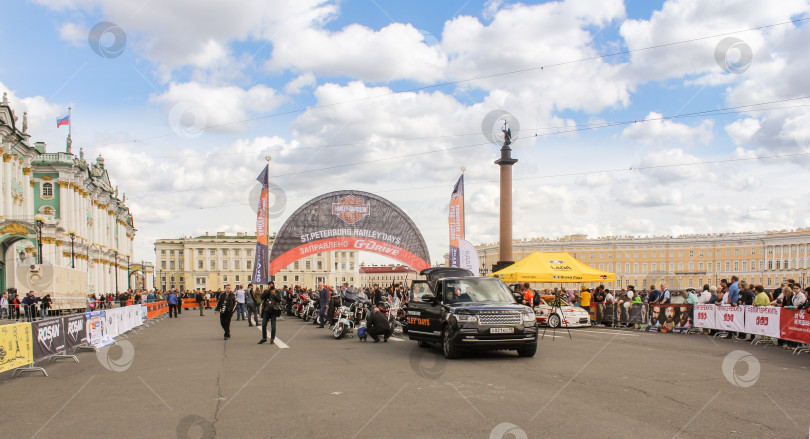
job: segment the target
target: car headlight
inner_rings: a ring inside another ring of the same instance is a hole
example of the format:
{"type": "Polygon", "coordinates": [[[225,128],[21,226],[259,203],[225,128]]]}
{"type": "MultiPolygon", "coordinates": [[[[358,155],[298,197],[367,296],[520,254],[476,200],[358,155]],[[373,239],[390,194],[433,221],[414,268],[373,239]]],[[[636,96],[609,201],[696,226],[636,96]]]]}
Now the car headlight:
{"type": "Polygon", "coordinates": [[[457,314],[455,316],[458,321],[458,322],[469,323],[473,323],[477,322],[477,317],[476,315],[466,314],[457,314]]]}
{"type": "Polygon", "coordinates": [[[523,313],[523,321],[526,322],[535,322],[536,318],[534,312],[523,313]]]}

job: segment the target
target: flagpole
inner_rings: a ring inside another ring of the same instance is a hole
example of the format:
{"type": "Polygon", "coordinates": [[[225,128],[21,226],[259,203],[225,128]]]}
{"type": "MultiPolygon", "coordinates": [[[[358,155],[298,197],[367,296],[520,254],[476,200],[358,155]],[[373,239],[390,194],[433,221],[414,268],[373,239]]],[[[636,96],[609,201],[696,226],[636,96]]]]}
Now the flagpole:
{"type": "Polygon", "coordinates": [[[71,110],[71,107],[69,107],[68,125],[69,127],[69,137],[71,136],[72,130],[71,110]]]}

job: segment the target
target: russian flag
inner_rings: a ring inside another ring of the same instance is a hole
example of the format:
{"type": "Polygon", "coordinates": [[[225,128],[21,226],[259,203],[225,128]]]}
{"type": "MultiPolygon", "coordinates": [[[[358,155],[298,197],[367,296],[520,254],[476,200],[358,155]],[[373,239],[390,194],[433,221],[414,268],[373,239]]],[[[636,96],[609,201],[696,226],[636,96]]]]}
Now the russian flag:
{"type": "Polygon", "coordinates": [[[65,116],[60,118],[57,118],[57,128],[62,126],[63,125],[69,125],[70,123],[70,116],[68,115],[65,116]]]}

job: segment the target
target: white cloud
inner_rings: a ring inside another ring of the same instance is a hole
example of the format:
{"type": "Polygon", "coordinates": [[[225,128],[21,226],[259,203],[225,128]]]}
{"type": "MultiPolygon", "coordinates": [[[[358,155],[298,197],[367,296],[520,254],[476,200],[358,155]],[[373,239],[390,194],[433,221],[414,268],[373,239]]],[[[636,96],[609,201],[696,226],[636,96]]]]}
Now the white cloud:
{"type": "Polygon", "coordinates": [[[231,123],[248,119],[250,114],[267,112],[279,106],[283,100],[273,89],[261,84],[245,89],[235,86],[227,86],[219,87],[193,82],[185,83],[171,83],[167,91],[159,95],[150,97],[150,101],[163,104],[168,108],[170,117],[169,124],[176,132],[184,126],[196,125],[197,129],[205,129],[211,127],[222,130],[237,131],[246,129],[246,123],[231,123]]]}
{"type": "Polygon", "coordinates": [[[650,112],[643,122],[637,122],[623,130],[622,135],[625,139],[639,142],[644,144],[665,147],[676,145],[692,145],[697,141],[705,145],[710,144],[713,137],[713,120],[703,120],[700,125],[695,127],[669,120],[662,120],[662,114],[655,112],[650,112]]]}
{"type": "Polygon", "coordinates": [[[315,86],[317,82],[315,76],[312,72],[308,72],[298,76],[286,84],[284,88],[285,93],[290,94],[297,94],[301,93],[304,88],[309,88],[315,86]]]}
{"type": "Polygon", "coordinates": [[[370,81],[387,81],[405,78],[425,82],[432,82],[441,78],[447,63],[446,57],[438,48],[424,43],[424,35],[410,24],[393,23],[377,31],[357,24],[350,25],[337,32],[316,28],[302,29],[293,34],[283,33],[275,36],[272,57],[267,64],[267,68],[271,70],[290,69],[300,71],[311,71],[322,76],[344,76],[370,81]]]}
{"type": "Polygon", "coordinates": [[[75,46],[80,47],[85,44],[87,44],[89,29],[82,24],[78,23],[66,22],[59,29],[60,38],[75,46]]]}

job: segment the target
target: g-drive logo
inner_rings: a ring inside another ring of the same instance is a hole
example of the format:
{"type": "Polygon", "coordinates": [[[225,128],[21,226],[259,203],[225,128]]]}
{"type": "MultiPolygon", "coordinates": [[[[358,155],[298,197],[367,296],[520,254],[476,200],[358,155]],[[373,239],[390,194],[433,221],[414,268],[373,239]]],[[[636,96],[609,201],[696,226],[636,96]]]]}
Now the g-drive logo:
{"type": "Polygon", "coordinates": [[[57,324],[53,324],[42,326],[38,328],[37,337],[38,342],[44,346],[46,346],[50,349],[52,342],[54,338],[60,336],[60,326],[57,322],[57,324]]]}

